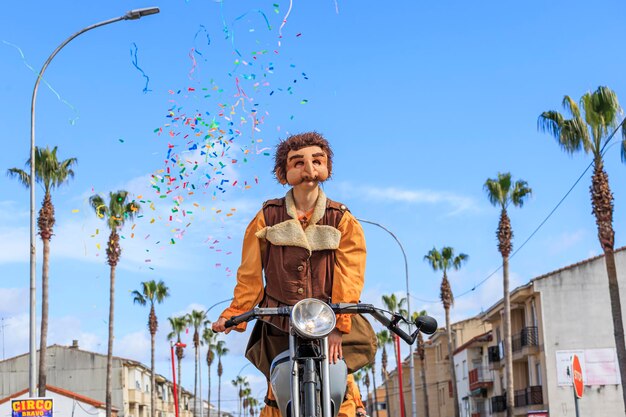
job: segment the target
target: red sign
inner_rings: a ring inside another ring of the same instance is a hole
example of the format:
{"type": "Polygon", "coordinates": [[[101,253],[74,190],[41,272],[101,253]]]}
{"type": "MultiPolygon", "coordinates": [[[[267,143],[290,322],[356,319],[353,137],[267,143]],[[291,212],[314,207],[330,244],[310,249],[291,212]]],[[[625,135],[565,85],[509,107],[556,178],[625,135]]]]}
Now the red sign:
{"type": "Polygon", "coordinates": [[[584,385],[583,381],[582,370],[579,359],[577,355],[573,355],[572,360],[572,374],[574,390],[575,394],[577,398],[582,398],[584,389],[584,385]]]}

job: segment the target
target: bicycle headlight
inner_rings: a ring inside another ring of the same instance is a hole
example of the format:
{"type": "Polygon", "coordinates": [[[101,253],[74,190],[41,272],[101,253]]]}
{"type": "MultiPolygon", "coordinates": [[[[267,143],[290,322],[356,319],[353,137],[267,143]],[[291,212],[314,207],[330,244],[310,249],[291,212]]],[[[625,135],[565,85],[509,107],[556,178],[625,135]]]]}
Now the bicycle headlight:
{"type": "Polygon", "coordinates": [[[303,337],[308,338],[321,338],[326,336],[334,329],[336,322],[335,313],[329,305],[317,299],[305,299],[300,301],[293,307],[291,315],[292,324],[298,334],[303,337]]]}

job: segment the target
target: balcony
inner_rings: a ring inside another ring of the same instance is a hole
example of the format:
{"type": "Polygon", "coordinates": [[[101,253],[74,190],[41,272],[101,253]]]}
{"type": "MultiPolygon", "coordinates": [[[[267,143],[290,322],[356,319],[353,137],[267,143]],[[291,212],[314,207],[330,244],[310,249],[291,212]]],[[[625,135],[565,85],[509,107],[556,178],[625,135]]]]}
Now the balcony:
{"type": "Polygon", "coordinates": [[[493,377],[492,373],[488,368],[482,367],[478,367],[473,369],[469,373],[469,388],[471,392],[484,389],[490,388],[493,384],[493,377]]]}
{"type": "Polygon", "coordinates": [[[506,411],[506,399],[505,395],[499,395],[501,396],[497,396],[491,397],[491,409],[492,413],[501,412],[506,411]]]}
{"type": "Polygon", "coordinates": [[[538,346],[538,332],[537,327],[533,326],[523,328],[520,333],[517,334],[512,337],[512,349],[513,353],[521,351],[524,347],[533,347],[538,346]]]}
{"type": "Polygon", "coordinates": [[[516,390],[514,393],[514,401],[515,407],[524,407],[534,405],[539,405],[543,404],[542,386],[531,386],[521,390],[516,390]]]}

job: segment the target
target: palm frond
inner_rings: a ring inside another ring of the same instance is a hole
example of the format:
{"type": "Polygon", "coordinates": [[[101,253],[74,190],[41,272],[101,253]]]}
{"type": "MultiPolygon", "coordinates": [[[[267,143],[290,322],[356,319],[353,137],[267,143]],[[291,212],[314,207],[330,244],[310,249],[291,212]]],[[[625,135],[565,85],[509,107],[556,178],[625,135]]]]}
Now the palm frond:
{"type": "Polygon", "coordinates": [[[532,193],[532,189],[528,185],[526,181],[522,180],[517,180],[511,194],[511,201],[514,206],[522,208],[525,201],[532,193]]]}
{"type": "Polygon", "coordinates": [[[580,109],[576,102],[569,96],[565,95],[563,99],[562,104],[563,108],[567,110],[572,116],[574,118],[579,118],[580,116],[580,109]]]}
{"type": "Polygon", "coordinates": [[[542,113],[539,117],[537,122],[538,130],[549,133],[552,136],[558,139],[560,137],[562,125],[565,119],[562,114],[556,111],[548,111],[542,113]]]}
{"type": "Polygon", "coordinates": [[[146,305],[147,301],[143,294],[136,290],[134,290],[133,292],[132,290],[131,296],[133,296],[133,302],[141,305],[144,306],[146,305]]]}
{"type": "Polygon", "coordinates": [[[11,168],[7,170],[7,175],[11,178],[16,178],[21,184],[27,188],[30,188],[30,174],[23,170],[18,168],[11,168]]]}

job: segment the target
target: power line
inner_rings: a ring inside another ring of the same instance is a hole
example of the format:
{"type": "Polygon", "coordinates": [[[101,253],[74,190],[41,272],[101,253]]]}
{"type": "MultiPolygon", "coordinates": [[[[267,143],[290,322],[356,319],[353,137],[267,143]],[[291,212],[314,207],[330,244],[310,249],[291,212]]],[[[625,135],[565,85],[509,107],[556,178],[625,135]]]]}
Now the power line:
{"type": "MultiPolygon", "coordinates": [[[[593,165],[594,161],[592,160],[582,173],[556,205],[550,212],[521,245],[510,255],[509,259],[512,259],[534,236],[549,219],[568,196],[587,172],[593,165]]],[[[454,297],[457,299],[470,293],[483,284],[499,271],[502,269],[502,265],[501,265],[493,271],[477,284],[470,289],[454,297]]],[[[623,127],[624,123],[626,122],[626,118],[624,118],[607,138],[600,151],[601,155],[604,155],[608,149],[607,146],[619,129],[623,127]]],[[[411,296],[411,297],[424,302],[435,303],[439,301],[424,300],[411,296]]]]}

